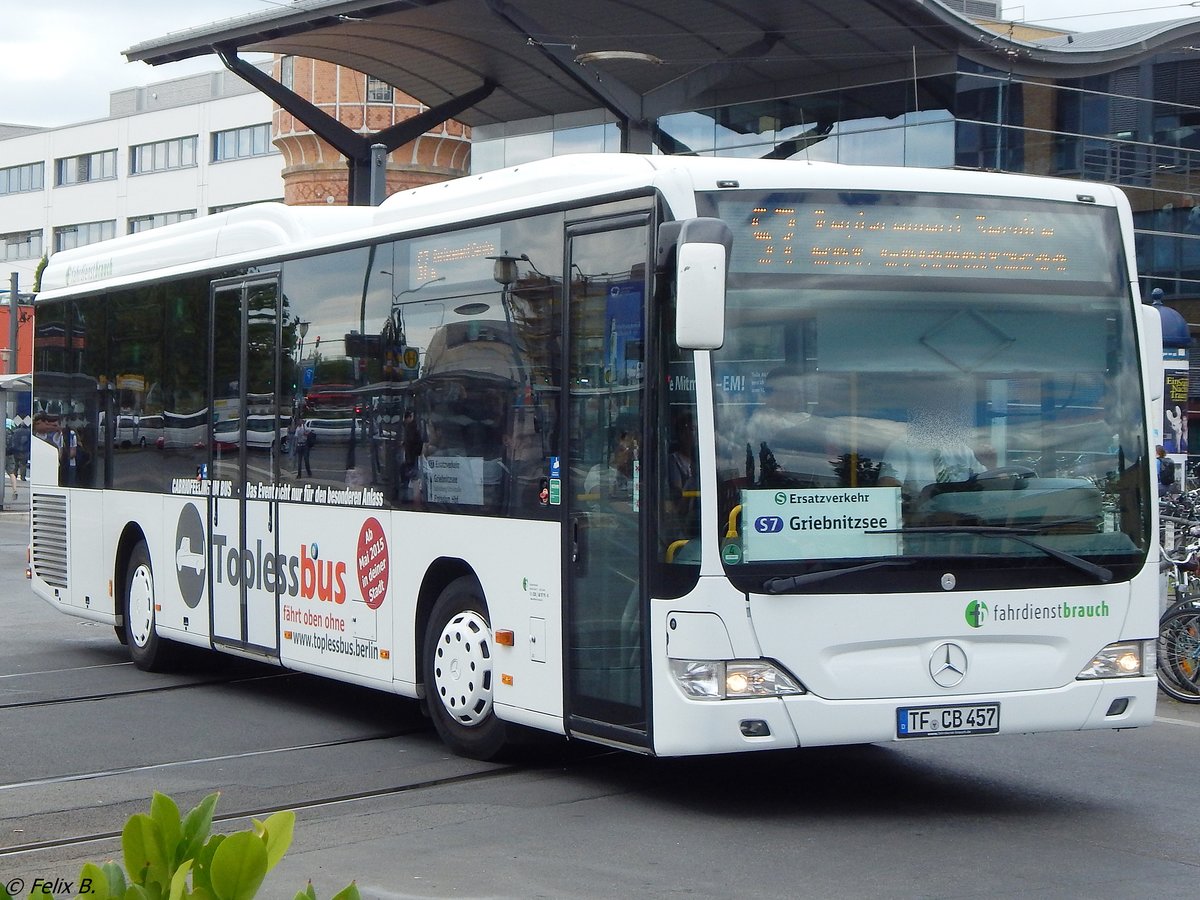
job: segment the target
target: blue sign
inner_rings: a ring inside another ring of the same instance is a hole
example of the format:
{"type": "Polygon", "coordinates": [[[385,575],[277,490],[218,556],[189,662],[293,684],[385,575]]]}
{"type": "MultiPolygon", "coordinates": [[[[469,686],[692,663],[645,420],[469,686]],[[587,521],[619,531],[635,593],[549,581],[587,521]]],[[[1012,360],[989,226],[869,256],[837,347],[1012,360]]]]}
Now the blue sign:
{"type": "Polygon", "coordinates": [[[782,532],[784,524],[782,517],[774,516],[762,516],[755,519],[754,526],[756,531],[762,533],[777,533],[782,532]]]}

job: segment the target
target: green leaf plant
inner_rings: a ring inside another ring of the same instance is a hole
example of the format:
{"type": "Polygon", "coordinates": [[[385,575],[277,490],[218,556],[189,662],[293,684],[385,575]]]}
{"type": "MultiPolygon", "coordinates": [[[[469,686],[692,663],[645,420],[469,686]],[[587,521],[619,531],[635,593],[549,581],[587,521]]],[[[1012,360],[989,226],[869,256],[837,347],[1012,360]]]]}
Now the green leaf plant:
{"type": "MultiPolygon", "coordinates": [[[[252,829],[226,834],[211,834],[213,816],[219,793],[210,794],[183,818],[176,804],[169,796],[154,792],[149,814],[137,813],[128,819],[121,834],[124,868],[111,861],[101,865],[85,863],[78,879],[69,889],[78,889],[78,900],[253,900],[269,872],[279,863],[292,842],[295,819],[294,811],[277,811],[262,821],[252,819],[252,829]]],[[[360,895],[354,882],[334,895],[333,900],[359,900],[360,895]]],[[[317,900],[311,881],[294,900],[317,900]]],[[[0,881],[0,900],[13,900],[4,883],[0,881]]],[[[36,893],[38,900],[55,899],[41,888],[36,893]]]]}

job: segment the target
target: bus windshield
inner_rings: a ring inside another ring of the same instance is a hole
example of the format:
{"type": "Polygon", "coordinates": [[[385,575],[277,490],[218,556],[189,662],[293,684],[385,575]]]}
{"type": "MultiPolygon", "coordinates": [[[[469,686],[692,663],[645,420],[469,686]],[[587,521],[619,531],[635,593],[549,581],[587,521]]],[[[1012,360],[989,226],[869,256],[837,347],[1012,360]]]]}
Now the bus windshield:
{"type": "MultiPolygon", "coordinates": [[[[803,577],[877,561],[876,570],[926,568],[950,556],[1001,574],[1018,569],[1056,572],[1049,583],[1110,581],[1113,566],[1135,566],[1145,557],[1149,516],[1143,484],[1148,461],[1133,314],[1115,211],[1087,204],[909,193],[732,192],[707,195],[707,213],[728,221],[735,235],[730,267],[726,341],[714,355],[715,416],[723,559],[732,576],[803,577]]],[[[822,578],[819,590],[838,589],[822,578]]]]}

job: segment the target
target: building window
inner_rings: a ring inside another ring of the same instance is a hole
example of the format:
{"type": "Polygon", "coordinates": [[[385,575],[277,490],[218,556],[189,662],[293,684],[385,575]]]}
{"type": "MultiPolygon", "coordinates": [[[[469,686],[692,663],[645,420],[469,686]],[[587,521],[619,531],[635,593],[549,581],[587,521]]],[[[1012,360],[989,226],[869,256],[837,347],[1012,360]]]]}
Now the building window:
{"type": "Polygon", "coordinates": [[[197,216],[195,209],[133,217],[128,218],[128,233],[132,234],[157,228],[163,226],[193,219],[197,216]]]}
{"type": "Polygon", "coordinates": [[[270,139],[270,123],[250,126],[218,132],[212,134],[212,161],[217,162],[266,155],[275,152],[270,139]]]}
{"type": "Polygon", "coordinates": [[[71,157],[56,159],[56,186],[63,186],[101,180],[116,179],[116,149],[71,157]]]}
{"type": "Polygon", "coordinates": [[[367,76],[367,84],[366,97],[368,103],[393,103],[393,89],[391,85],[379,79],[367,76]]]}
{"type": "Polygon", "coordinates": [[[196,155],[198,137],[194,135],[174,139],[132,146],[130,150],[130,174],[135,175],[174,169],[193,167],[197,164],[196,155]]]}
{"type": "Polygon", "coordinates": [[[115,238],[116,220],[83,223],[54,228],[54,252],[82,246],[100,241],[115,238]]]}
{"type": "Polygon", "coordinates": [[[286,88],[290,90],[294,89],[294,57],[289,55],[281,56],[280,65],[280,83],[286,88]]]}
{"type": "Polygon", "coordinates": [[[0,194],[4,194],[42,190],[44,186],[44,162],[40,162],[0,169],[0,194]]]}
{"type": "Polygon", "coordinates": [[[9,261],[40,258],[43,254],[43,236],[41,230],[9,233],[0,237],[3,242],[4,260],[9,261]]]}

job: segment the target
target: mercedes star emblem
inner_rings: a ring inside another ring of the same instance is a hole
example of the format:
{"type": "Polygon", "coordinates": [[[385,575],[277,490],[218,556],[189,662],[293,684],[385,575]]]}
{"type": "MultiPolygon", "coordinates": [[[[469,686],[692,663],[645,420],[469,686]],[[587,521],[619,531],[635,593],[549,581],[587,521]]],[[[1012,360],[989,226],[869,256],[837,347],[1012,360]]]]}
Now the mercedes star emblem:
{"type": "Polygon", "coordinates": [[[940,687],[949,688],[959,685],[965,677],[967,669],[967,657],[965,651],[957,644],[950,642],[946,642],[937,646],[930,658],[929,669],[932,678],[940,687]]]}

